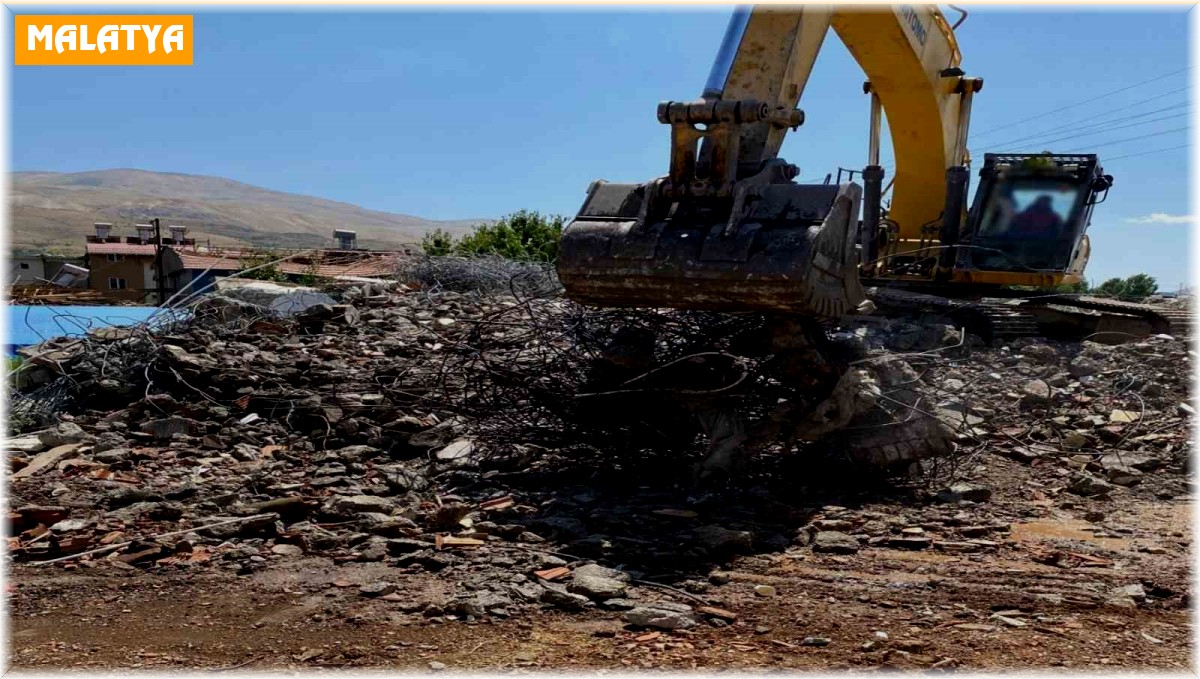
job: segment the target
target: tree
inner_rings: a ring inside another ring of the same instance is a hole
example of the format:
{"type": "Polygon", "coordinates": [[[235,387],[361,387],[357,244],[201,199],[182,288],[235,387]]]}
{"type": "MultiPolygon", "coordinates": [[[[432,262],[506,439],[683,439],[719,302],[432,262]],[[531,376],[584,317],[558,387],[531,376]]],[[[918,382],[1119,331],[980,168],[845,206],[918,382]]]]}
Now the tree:
{"type": "Polygon", "coordinates": [[[453,236],[444,230],[439,229],[426,233],[420,244],[426,255],[443,256],[453,254],[468,256],[493,255],[520,261],[551,262],[557,257],[559,241],[566,220],[562,216],[554,215],[544,216],[535,211],[522,210],[505,216],[493,224],[481,224],[474,227],[471,232],[455,240],[453,236]]]}
{"type": "Polygon", "coordinates": [[[1157,282],[1152,276],[1142,273],[1130,276],[1124,279],[1118,278],[1110,278],[1094,289],[1094,294],[1130,301],[1141,301],[1157,292],[1157,282]]]}
{"type": "Polygon", "coordinates": [[[236,275],[243,278],[266,281],[283,282],[287,280],[285,274],[274,264],[267,264],[280,258],[274,252],[268,251],[254,252],[241,260],[241,268],[236,275]]]}
{"type": "Polygon", "coordinates": [[[1125,298],[1137,301],[1143,300],[1148,297],[1155,294],[1158,289],[1156,279],[1144,273],[1140,273],[1129,277],[1125,280],[1125,298]]]}
{"type": "Polygon", "coordinates": [[[564,225],[564,218],[560,216],[543,216],[535,211],[522,210],[505,216],[493,224],[477,225],[471,232],[460,239],[454,249],[457,254],[472,255],[495,255],[509,259],[524,261],[553,262],[557,257],[559,241],[564,225]]]}
{"type": "Polygon", "coordinates": [[[442,228],[438,228],[426,233],[419,244],[426,255],[435,256],[443,256],[450,255],[453,251],[455,245],[453,236],[442,228]]]}

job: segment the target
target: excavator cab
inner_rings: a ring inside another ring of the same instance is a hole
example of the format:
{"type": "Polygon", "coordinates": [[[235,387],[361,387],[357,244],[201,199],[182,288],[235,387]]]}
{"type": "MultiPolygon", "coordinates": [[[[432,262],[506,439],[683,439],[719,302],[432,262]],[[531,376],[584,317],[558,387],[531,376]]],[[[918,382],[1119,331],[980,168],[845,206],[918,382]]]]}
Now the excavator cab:
{"type": "Polygon", "coordinates": [[[956,268],[979,272],[1044,273],[1048,274],[1070,272],[1079,255],[1087,250],[1086,231],[1094,206],[1106,198],[1113,177],[1104,174],[1095,155],[1011,154],[986,154],[980,173],[981,180],[959,244],[956,268]]]}

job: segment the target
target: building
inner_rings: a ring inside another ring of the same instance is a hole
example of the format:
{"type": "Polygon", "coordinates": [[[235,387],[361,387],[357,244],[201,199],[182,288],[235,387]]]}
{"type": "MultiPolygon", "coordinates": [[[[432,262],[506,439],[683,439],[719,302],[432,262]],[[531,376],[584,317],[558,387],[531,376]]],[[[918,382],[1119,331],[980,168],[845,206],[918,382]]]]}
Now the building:
{"type": "Polygon", "coordinates": [[[205,251],[183,248],[164,249],[163,260],[163,268],[171,294],[182,290],[184,296],[200,292],[209,291],[217,278],[230,275],[244,268],[243,253],[239,252],[205,251]]]}
{"type": "Polygon", "coordinates": [[[148,241],[152,238],[153,228],[148,225],[138,225],[138,235],[122,238],[113,232],[113,225],[109,223],[94,223],[95,234],[87,236],[85,247],[86,266],[90,271],[88,284],[90,289],[95,290],[107,297],[142,303],[156,303],[155,246],[148,241]]]}
{"type": "MultiPolygon", "coordinates": [[[[187,227],[172,225],[164,229],[171,235],[162,234],[161,247],[155,244],[155,227],[149,224],[135,224],[136,235],[117,236],[111,223],[95,223],[95,234],[86,236],[86,266],[91,270],[87,287],[107,297],[145,304],[158,304],[160,291],[166,300],[183,290],[183,296],[210,291],[215,280],[261,264],[264,253],[245,250],[198,247],[195,240],[187,237],[187,227]],[[163,278],[160,289],[158,274],[160,265],[163,278]]],[[[343,277],[390,277],[395,271],[401,252],[375,252],[358,248],[355,231],[335,230],[334,235],[335,249],[276,252],[275,256],[286,259],[274,267],[285,281],[310,285],[320,279],[343,277]]]]}
{"type": "MultiPolygon", "coordinates": [[[[88,287],[107,297],[148,304],[159,304],[158,247],[155,243],[155,227],[151,224],[134,224],[136,234],[122,237],[114,233],[113,224],[96,222],[94,234],[88,236],[85,246],[87,266],[90,270],[88,287]]],[[[168,226],[161,238],[161,244],[164,254],[172,247],[194,247],[194,240],[186,238],[187,226],[168,226]]],[[[163,292],[169,295],[172,290],[168,279],[163,286],[163,292]]]]}
{"type": "Polygon", "coordinates": [[[67,264],[81,267],[85,265],[84,258],[59,255],[52,255],[26,251],[14,252],[10,259],[10,273],[7,283],[12,286],[43,286],[51,284],[67,264]]]}
{"type": "Polygon", "coordinates": [[[10,258],[10,271],[7,283],[11,285],[36,285],[45,280],[46,276],[43,255],[38,253],[20,252],[14,252],[10,258]]]}
{"type": "MultiPolygon", "coordinates": [[[[400,252],[374,252],[359,250],[318,250],[298,252],[274,267],[287,282],[310,284],[324,278],[329,279],[341,277],[389,277],[395,273],[400,252]]],[[[164,273],[168,282],[168,291],[186,290],[185,294],[209,290],[216,279],[262,264],[262,254],[247,251],[229,250],[201,250],[182,248],[164,248],[164,273]]],[[[287,253],[275,253],[282,259],[287,253]]]]}

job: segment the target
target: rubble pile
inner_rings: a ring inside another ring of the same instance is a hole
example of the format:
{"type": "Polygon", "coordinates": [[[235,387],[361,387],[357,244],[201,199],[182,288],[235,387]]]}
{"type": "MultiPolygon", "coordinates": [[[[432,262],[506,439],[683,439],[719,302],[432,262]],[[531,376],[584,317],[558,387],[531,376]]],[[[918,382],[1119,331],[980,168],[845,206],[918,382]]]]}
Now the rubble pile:
{"type": "Polygon", "coordinates": [[[835,559],[872,549],[927,550],[964,554],[1012,550],[1010,524],[1048,510],[1025,500],[1069,498],[1094,512],[1119,493],[1148,493],[1167,498],[1187,494],[1190,352],[1182,342],[1162,335],[1119,346],[1023,341],[992,348],[974,346],[949,325],[859,317],[825,339],[762,331],[771,321],[759,315],[587,311],[554,297],[410,290],[396,283],[367,283],[283,316],[231,299],[210,297],[158,327],[103,331],[80,340],[55,340],[27,352],[38,386],[29,398],[57,394],[58,418],[7,441],[10,464],[10,556],[21,561],[59,560],[62,568],[165,571],[215,567],[243,575],[294,558],[389,565],[389,579],[360,587],[359,596],[394,604],[402,614],[427,621],[505,617],[540,608],[618,610],[630,624],[669,630],[728,621],[719,596],[722,569],[743,555],[801,553],[835,559]],[[682,469],[711,448],[695,427],[731,411],[770,415],[784,402],[812,405],[846,385],[845,432],[764,446],[724,488],[698,489],[682,469]],[[942,487],[911,486],[845,473],[835,445],[890,440],[909,422],[933,422],[949,454],[923,460],[912,471],[950,464],[942,487]],[[447,586],[436,594],[408,592],[404,574],[434,574],[447,586]],[[988,474],[1015,465],[1018,480],[1003,487],[988,474]],[[862,371],[858,382],[845,381],[841,364],[862,371]]]}

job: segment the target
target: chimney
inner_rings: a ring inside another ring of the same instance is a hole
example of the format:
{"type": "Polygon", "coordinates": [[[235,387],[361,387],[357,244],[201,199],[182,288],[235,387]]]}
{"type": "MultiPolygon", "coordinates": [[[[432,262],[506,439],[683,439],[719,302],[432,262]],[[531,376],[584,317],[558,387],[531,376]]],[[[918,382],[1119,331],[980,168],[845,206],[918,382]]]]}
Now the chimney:
{"type": "Polygon", "coordinates": [[[153,225],[147,224],[134,224],[138,234],[138,239],[144,243],[150,243],[153,239],[154,229],[153,225]]]}
{"type": "Polygon", "coordinates": [[[179,225],[172,225],[168,227],[173,244],[182,244],[185,238],[188,227],[179,225]]]}
{"type": "Polygon", "coordinates": [[[112,223],[98,223],[94,223],[96,239],[101,242],[106,241],[110,234],[112,227],[112,223]]]}
{"type": "Polygon", "coordinates": [[[333,235],[339,250],[356,250],[356,232],[347,230],[334,230],[333,235]]]}

